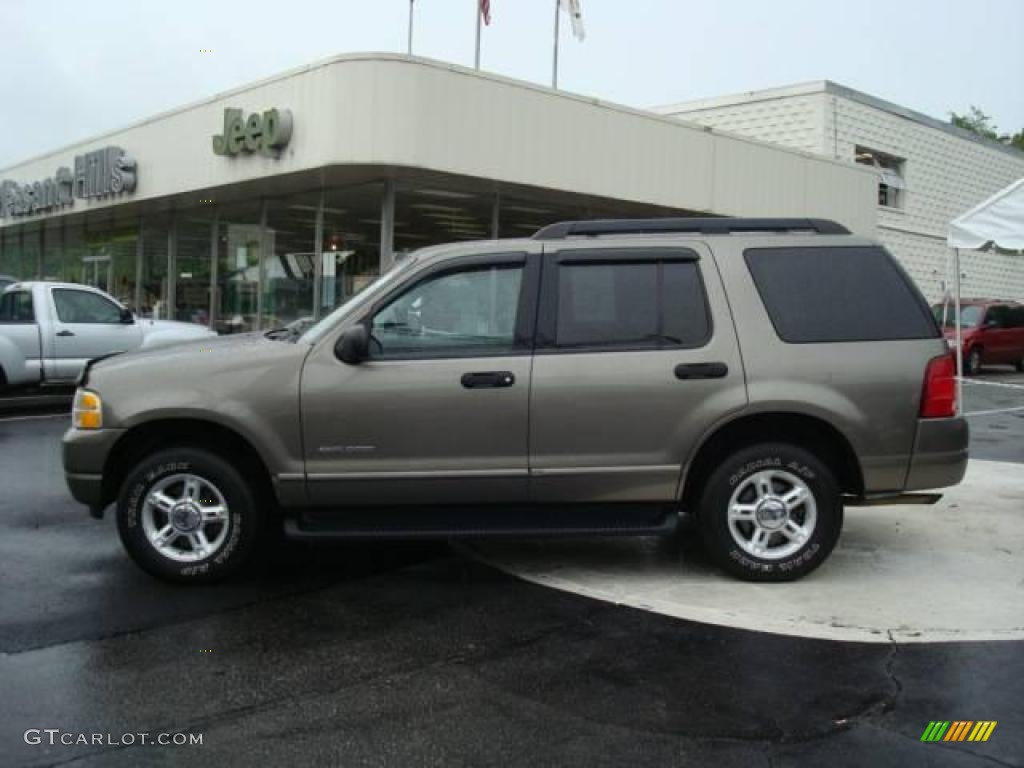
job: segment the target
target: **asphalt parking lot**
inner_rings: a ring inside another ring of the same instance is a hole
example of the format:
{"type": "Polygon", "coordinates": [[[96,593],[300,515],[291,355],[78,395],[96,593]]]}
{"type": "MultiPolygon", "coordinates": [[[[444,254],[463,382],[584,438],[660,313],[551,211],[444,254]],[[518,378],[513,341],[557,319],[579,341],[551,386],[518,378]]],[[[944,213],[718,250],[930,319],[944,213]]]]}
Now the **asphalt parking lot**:
{"type": "MultiPolygon", "coordinates": [[[[137,570],[122,552],[111,518],[97,523],[67,496],[60,470],[59,439],[67,420],[61,415],[34,414],[0,420],[0,659],[0,765],[161,765],[188,761],[231,766],[273,761],[354,765],[549,765],[694,764],[745,765],[1024,765],[1024,642],[867,643],[788,637],[683,620],[546,588],[507,575],[445,545],[364,544],[325,548],[285,547],[258,572],[237,582],[207,589],[181,589],[158,583],[137,570]],[[73,734],[202,733],[203,745],[28,744],[27,729],[54,729],[73,734]],[[999,725],[986,743],[920,743],[921,733],[932,720],[997,720],[999,725]]],[[[1024,375],[995,371],[964,387],[974,457],[1024,465],[1024,387],[1024,375]]]]}

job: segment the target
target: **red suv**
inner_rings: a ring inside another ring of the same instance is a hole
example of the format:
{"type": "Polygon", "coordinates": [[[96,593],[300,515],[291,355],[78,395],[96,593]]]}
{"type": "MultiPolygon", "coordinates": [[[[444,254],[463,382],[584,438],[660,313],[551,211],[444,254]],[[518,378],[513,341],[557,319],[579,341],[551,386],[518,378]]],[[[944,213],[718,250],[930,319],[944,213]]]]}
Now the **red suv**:
{"type": "MultiPolygon", "coordinates": [[[[961,314],[960,319],[963,350],[964,369],[965,375],[976,375],[983,364],[1001,364],[1014,365],[1018,371],[1024,371],[1024,305],[1017,302],[985,299],[968,299],[961,302],[961,314]]],[[[955,343],[954,309],[951,304],[933,306],[933,312],[951,346],[955,343]]]]}

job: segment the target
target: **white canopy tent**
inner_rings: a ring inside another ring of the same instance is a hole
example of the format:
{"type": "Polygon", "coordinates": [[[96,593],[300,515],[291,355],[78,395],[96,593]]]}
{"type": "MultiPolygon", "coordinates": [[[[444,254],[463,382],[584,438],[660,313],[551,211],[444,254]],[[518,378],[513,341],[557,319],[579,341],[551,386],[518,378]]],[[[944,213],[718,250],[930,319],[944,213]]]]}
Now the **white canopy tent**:
{"type": "Polygon", "coordinates": [[[1024,177],[992,196],[974,208],[950,222],[946,241],[954,251],[953,283],[954,287],[954,318],[957,367],[957,397],[958,409],[962,410],[962,346],[960,316],[960,250],[995,250],[1024,252],[1024,177]]]}

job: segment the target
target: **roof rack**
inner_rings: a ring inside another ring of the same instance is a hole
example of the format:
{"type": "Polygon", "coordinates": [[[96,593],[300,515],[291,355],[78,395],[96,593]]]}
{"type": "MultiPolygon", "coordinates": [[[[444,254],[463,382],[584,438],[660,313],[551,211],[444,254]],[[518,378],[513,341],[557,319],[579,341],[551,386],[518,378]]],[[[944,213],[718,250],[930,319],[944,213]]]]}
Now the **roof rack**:
{"type": "Polygon", "coordinates": [[[623,234],[685,233],[696,233],[710,235],[751,232],[811,232],[824,235],[843,235],[851,233],[845,227],[831,220],[806,218],[775,218],[680,217],[674,218],[626,219],[604,219],[560,222],[543,227],[533,235],[533,239],[542,240],[564,239],[573,236],[593,236],[623,234]]]}

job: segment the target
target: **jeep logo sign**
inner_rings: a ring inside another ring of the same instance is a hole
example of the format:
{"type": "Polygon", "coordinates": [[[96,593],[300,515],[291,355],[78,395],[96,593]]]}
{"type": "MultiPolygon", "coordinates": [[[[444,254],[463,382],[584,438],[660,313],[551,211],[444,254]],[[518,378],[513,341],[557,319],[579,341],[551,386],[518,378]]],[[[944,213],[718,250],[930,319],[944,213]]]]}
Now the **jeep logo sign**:
{"type": "Polygon", "coordinates": [[[245,118],[241,109],[228,108],[224,110],[224,120],[223,133],[212,137],[212,146],[215,154],[233,156],[241,152],[262,154],[273,157],[288,143],[292,132],[292,115],[288,109],[271,109],[260,113],[254,113],[245,118]]]}

